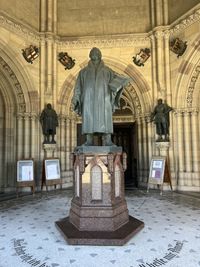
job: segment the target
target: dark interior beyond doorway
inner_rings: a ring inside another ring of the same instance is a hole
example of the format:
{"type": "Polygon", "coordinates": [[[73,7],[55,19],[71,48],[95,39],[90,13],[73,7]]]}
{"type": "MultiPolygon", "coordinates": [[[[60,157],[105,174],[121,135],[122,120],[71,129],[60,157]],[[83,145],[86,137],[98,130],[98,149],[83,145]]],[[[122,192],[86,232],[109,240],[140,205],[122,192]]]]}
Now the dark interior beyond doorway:
{"type": "MultiPolygon", "coordinates": [[[[137,177],[137,150],[138,152],[137,143],[137,127],[136,123],[114,123],[114,132],[112,136],[112,141],[118,146],[122,146],[123,151],[127,153],[127,169],[125,172],[125,187],[136,187],[138,186],[137,177]]],[[[77,124],[77,146],[82,145],[85,141],[85,136],[81,134],[81,124],[77,124]]],[[[101,139],[98,135],[94,137],[94,145],[101,145],[101,139]]]]}
{"type": "Polygon", "coordinates": [[[125,186],[128,187],[136,187],[138,186],[137,179],[137,138],[136,123],[127,123],[125,124],[114,124],[114,128],[113,141],[117,146],[122,146],[123,151],[127,153],[127,169],[125,172],[125,186]]]}

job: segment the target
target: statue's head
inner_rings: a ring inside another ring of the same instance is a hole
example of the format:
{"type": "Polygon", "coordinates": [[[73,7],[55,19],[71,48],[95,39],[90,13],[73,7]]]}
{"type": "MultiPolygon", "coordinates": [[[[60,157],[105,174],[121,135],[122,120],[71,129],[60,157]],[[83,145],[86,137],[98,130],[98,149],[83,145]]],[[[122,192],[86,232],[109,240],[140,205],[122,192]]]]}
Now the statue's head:
{"type": "Polygon", "coordinates": [[[51,109],[52,107],[50,103],[48,103],[47,106],[48,109],[51,109]]]}
{"type": "Polygon", "coordinates": [[[158,104],[162,104],[163,100],[160,98],[159,100],[158,98],[158,102],[157,100],[158,104]]]}
{"type": "Polygon", "coordinates": [[[89,55],[89,56],[91,60],[95,65],[99,63],[101,60],[102,56],[101,52],[98,48],[94,47],[93,47],[90,52],[89,55]]]}

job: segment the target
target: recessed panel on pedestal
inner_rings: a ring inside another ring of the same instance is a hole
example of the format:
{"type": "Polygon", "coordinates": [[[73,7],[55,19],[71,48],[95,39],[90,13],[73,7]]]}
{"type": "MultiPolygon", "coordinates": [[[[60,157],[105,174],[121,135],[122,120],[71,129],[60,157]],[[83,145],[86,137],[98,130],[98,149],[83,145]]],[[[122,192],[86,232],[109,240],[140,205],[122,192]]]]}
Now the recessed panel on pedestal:
{"type": "Polygon", "coordinates": [[[102,170],[99,166],[95,165],[96,166],[92,167],[91,172],[91,185],[92,191],[91,189],[92,193],[92,200],[101,200],[102,198],[102,170]]]}

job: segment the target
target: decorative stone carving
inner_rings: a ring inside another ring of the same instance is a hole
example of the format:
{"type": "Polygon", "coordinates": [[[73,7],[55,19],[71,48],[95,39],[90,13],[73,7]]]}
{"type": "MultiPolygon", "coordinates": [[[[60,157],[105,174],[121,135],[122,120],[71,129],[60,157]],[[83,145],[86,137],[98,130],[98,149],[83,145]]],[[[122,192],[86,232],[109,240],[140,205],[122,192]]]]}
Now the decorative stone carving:
{"type": "Polygon", "coordinates": [[[40,41],[40,37],[39,33],[35,31],[30,27],[29,27],[21,22],[19,23],[14,19],[10,18],[1,12],[0,13],[0,25],[1,25],[10,31],[11,31],[16,34],[23,37],[24,39],[29,40],[34,42],[37,41],[39,42],[40,41]]]}
{"type": "Polygon", "coordinates": [[[18,108],[18,112],[24,112],[26,111],[26,107],[24,95],[20,84],[15,74],[10,67],[4,60],[1,56],[0,58],[0,67],[7,77],[8,75],[9,77],[9,79],[12,84],[13,88],[15,88],[16,98],[17,96],[18,108]]]}
{"type": "Polygon", "coordinates": [[[53,158],[55,157],[55,153],[57,148],[57,145],[55,144],[43,144],[43,148],[45,153],[45,158],[53,158]]]}
{"type": "Polygon", "coordinates": [[[130,216],[129,216],[124,194],[124,176],[121,161],[122,152],[112,153],[107,153],[106,147],[102,147],[103,149],[101,153],[92,152],[88,153],[84,152],[81,156],[84,159],[80,159],[80,154],[75,152],[74,155],[75,159],[74,166],[75,171],[78,165],[80,168],[81,161],[85,161],[85,171],[80,174],[80,195],[75,194],[72,200],[71,205],[70,213],[68,217],[56,222],[58,228],[68,241],[69,244],[112,245],[122,245],[144,226],[144,223],[130,216]],[[109,168],[115,170],[110,172],[109,168]],[[113,167],[108,167],[108,165],[112,165],[113,167]],[[102,152],[105,148],[106,152],[102,152]]]}
{"type": "Polygon", "coordinates": [[[200,9],[196,9],[198,10],[195,10],[193,14],[187,16],[183,19],[178,21],[179,22],[174,22],[177,24],[172,24],[170,31],[171,35],[176,34],[178,32],[183,30],[188,27],[192,24],[200,20],[200,9]]]}
{"type": "Polygon", "coordinates": [[[195,69],[194,71],[191,79],[190,82],[188,89],[186,101],[187,103],[187,107],[192,107],[193,98],[193,94],[195,87],[197,79],[198,80],[200,72],[200,65],[198,65],[195,69]]]}
{"type": "Polygon", "coordinates": [[[72,38],[61,38],[57,39],[57,43],[60,48],[80,48],[84,47],[85,48],[98,47],[100,48],[107,47],[107,48],[120,46],[121,47],[133,47],[137,45],[143,45],[148,46],[150,42],[150,40],[147,33],[145,33],[140,35],[134,34],[126,35],[126,37],[124,36],[114,35],[113,34],[112,39],[108,37],[102,37],[96,38],[98,37],[92,38],[94,37],[87,38],[89,37],[77,38],[79,39],[75,40],[72,38]]]}

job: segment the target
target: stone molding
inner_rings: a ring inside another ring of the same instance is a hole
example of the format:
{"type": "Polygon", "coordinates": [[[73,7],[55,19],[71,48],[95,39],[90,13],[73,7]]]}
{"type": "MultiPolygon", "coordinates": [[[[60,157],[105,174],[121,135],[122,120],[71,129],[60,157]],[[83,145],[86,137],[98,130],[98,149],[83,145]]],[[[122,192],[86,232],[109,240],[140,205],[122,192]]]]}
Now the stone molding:
{"type": "Polygon", "coordinates": [[[30,118],[32,120],[39,119],[39,114],[30,112],[31,113],[27,112],[23,113],[25,112],[18,112],[16,116],[18,120],[19,119],[26,118],[26,119],[30,118]]]}
{"type": "Polygon", "coordinates": [[[8,15],[1,11],[0,14],[0,26],[1,26],[14,33],[24,38],[25,39],[33,41],[38,42],[40,41],[40,35],[36,30],[35,32],[32,28],[25,24],[15,18],[12,18],[8,16],[8,15]]]}
{"type": "Polygon", "coordinates": [[[189,107],[191,108],[182,108],[174,110],[174,112],[173,112],[176,117],[180,116],[184,116],[189,114],[196,115],[199,113],[199,108],[195,108],[189,107]]]}
{"type": "Polygon", "coordinates": [[[73,38],[59,38],[57,37],[56,43],[57,43],[59,47],[76,48],[82,48],[82,47],[86,48],[90,48],[95,46],[100,48],[107,47],[105,48],[120,47],[133,47],[139,45],[147,46],[150,44],[150,40],[148,35],[147,33],[143,33],[139,35],[138,34],[112,35],[101,37],[90,36],[86,37],[80,37],[75,39],[73,38]]]}
{"type": "Polygon", "coordinates": [[[184,15],[180,18],[171,24],[170,28],[170,32],[172,35],[183,30],[188,27],[194,23],[198,21],[200,21],[200,10],[199,6],[200,6],[199,4],[198,7],[191,10],[184,15]]]}
{"type": "Polygon", "coordinates": [[[9,16],[4,12],[0,11],[0,26],[2,26],[16,34],[23,37],[24,39],[29,40],[35,42],[42,42],[46,41],[55,42],[59,47],[74,48],[90,48],[94,46],[103,47],[130,47],[139,45],[148,46],[154,35],[158,38],[169,38],[169,35],[173,35],[183,30],[199,20],[200,22],[200,10],[199,5],[194,8],[177,20],[170,25],[166,26],[162,26],[156,27],[148,33],[134,34],[115,35],[101,36],[89,36],[76,38],[72,37],[61,37],[52,33],[48,32],[45,33],[36,31],[31,27],[24,23],[16,19],[9,16]]]}
{"type": "Polygon", "coordinates": [[[9,80],[12,84],[12,85],[15,90],[16,97],[17,99],[18,111],[21,112],[25,112],[26,110],[26,105],[24,96],[23,91],[19,82],[15,74],[10,67],[4,60],[0,55],[0,67],[2,70],[6,75],[7,76],[9,76],[9,80]]]}
{"type": "Polygon", "coordinates": [[[191,108],[192,106],[193,98],[193,94],[195,87],[197,79],[198,80],[200,72],[200,65],[197,65],[197,66],[193,72],[192,77],[191,77],[189,86],[187,91],[187,95],[186,99],[187,107],[191,108]]]}

